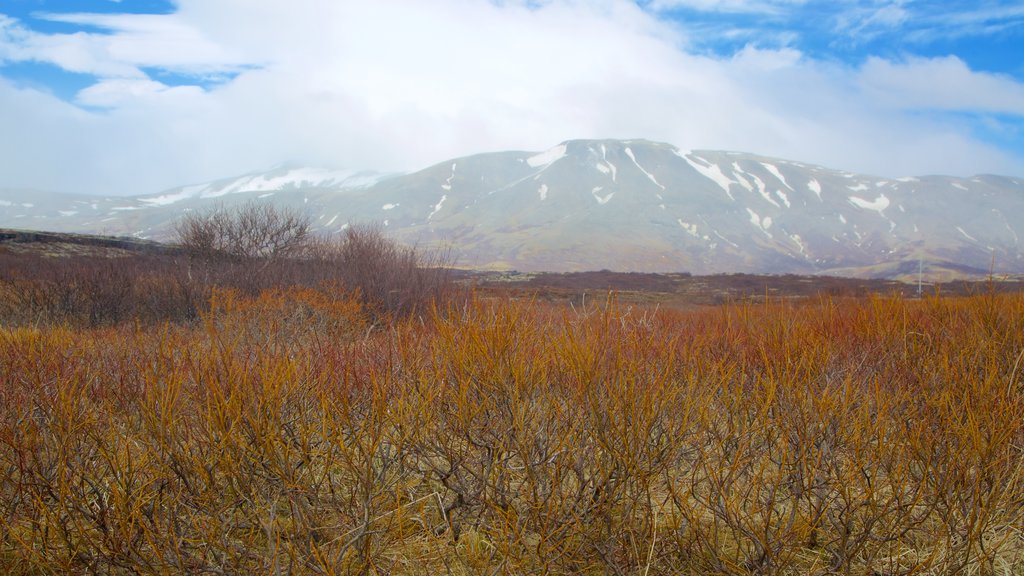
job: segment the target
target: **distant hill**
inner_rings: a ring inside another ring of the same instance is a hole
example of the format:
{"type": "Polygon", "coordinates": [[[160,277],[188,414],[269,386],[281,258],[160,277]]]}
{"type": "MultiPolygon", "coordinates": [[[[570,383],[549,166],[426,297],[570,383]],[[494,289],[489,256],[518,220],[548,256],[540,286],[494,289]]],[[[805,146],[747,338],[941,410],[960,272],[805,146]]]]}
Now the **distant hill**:
{"type": "Polygon", "coordinates": [[[57,256],[84,255],[114,256],[125,254],[158,254],[169,255],[178,254],[183,251],[175,245],[131,237],[120,237],[12,229],[0,229],[0,248],[8,251],[57,256]]]}
{"type": "Polygon", "coordinates": [[[453,159],[411,174],[388,175],[369,172],[337,172],[301,167],[284,168],[136,197],[95,197],[27,191],[0,191],[0,226],[167,239],[174,222],[185,212],[250,201],[269,202],[306,211],[321,231],[339,231],[350,222],[381,221],[396,238],[423,246],[447,246],[462,267],[497,270],[552,271],[608,270],[651,272],[840,274],[876,277],[912,277],[918,274],[940,278],[990,272],[1024,273],[1020,234],[1024,233],[1024,179],[989,175],[962,178],[939,176],[887,179],[743,153],[714,151],[684,151],[668,144],[638,140],[574,140],[542,152],[496,152],[453,159]]]}

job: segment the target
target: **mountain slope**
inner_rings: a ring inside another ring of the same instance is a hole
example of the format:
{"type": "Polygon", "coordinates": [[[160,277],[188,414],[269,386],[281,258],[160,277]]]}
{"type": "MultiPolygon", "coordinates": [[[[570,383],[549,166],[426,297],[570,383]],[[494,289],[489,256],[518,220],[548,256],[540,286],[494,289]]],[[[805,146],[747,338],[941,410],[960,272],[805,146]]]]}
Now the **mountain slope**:
{"type": "Polygon", "coordinates": [[[985,270],[1024,272],[1020,235],[1024,233],[1024,180],[997,176],[884,179],[742,153],[680,150],[671,145],[646,141],[582,140],[566,142],[544,152],[499,152],[454,159],[408,175],[349,174],[296,168],[178,189],[148,197],[89,199],[64,195],[31,200],[0,192],[0,226],[166,237],[173,222],[183,211],[252,200],[269,201],[307,211],[321,230],[336,231],[353,221],[381,221],[400,239],[422,245],[449,245],[461,265],[478,268],[563,271],[605,269],[626,271],[767,272],[898,274],[922,261],[985,270]]]}

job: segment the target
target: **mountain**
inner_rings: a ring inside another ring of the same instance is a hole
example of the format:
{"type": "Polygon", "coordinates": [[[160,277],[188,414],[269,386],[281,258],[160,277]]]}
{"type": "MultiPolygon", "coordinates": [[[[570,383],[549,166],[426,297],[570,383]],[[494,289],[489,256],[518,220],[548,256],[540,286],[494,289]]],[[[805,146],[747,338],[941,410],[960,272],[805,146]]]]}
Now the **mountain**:
{"type": "Polygon", "coordinates": [[[311,198],[318,199],[314,206],[341,202],[347,193],[364,190],[389,175],[372,172],[335,171],[315,168],[282,166],[266,172],[257,172],[207,183],[177,187],[155,195],[131,196],[88,196],[32,190],[0,189],[0,227],[53,231],[135,236],[141,238],[160,240],[172,240],[174,223],[184,212],[209,210],[221,205],[227,206],[248,201],[271,201],[301,206],[311,198]]]}
{"type": "Polygon", "coordinates": [[[168,239],[174,220],[184,212],[254,200],[272,202],[306,211],[322,231],[338,231],[350,222],[382,222],[398,239],[423,246],[449,246],[460,265],[473,268],[564,271],[607,269],[625,271],[824,273],[894,277],[914,273],[924,264],[937,270],[1024,272],[1024,255],[1019,236],[1024,233],[1024,179],[990,175],[961,178],[938,176],[886,179],[744,153],[713,151],[682,151],[671,145],[641,140],[574,140],[542,152],[497,152],[455,159],[409,174],[350,173],[291,167],[201,185],[182,187],[151,196],[97,198],[23,191],[0,191],[0,227],[121,234],[168,239]]]}

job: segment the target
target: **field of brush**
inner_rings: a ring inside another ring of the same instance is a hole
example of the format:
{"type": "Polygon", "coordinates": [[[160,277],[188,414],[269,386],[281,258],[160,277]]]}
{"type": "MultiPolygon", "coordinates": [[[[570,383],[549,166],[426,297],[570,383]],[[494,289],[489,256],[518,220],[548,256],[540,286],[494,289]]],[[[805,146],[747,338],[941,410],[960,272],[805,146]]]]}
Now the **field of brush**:
{"type": "MultiPolygon", "coordinates": [[[[966,297],[828,296],[745,302],[678,310],[618,302],[614,294],[570,306],[457,292],[406,312],[384,313],[362,294],[329,287],[268,288],[253,292],[213,287],[186,321],[127,316],[110,323],[7,313],[0,325],[0,572],[7,574],[878,574],[1021,574],[1024,561],[1024,295],[989,292],[966,297]]],[[[0,302],[25,295],[25,280],[0,282],[0,302]]]]}

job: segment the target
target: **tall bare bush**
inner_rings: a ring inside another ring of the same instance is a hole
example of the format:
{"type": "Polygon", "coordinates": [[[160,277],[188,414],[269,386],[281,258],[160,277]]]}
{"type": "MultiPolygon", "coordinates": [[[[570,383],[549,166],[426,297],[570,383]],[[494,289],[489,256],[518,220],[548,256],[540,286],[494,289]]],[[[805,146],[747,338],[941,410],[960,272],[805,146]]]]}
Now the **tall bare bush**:
{"type": "Polygon", "coordinates": [[[221,207],[209,213],[190,213],[181,219],[175,228],[178,241],[191,255],[208,258],[275,258],[301,256],[310,246],[312,238],[311,225],[309,217],[296,211],[268,204],[248,203],[232,209],[221,207]]]}
{"type": "Polygon", "coordinates": [[[349,288],[360,292],[365,304],[379,311],[388,313],[407,314],[424,307],[444,293],[450,286],[450,263],[444,253],[427,253],[410,246],[405,246],[386,236],[381,226],[374,224],[357,224],[347,228],[340,239],[328,248],[327,256],[337,268],[340,281],[349,288]]]}
{"type": "Polygon", "coordinates": [[[359,293],[364,304],[374,312],[392,315],[403,315],[425,308],[451,286],[448,260],[444,252],[426,252],[414,247],[404,246],[386,235],[378,224],[358,224],[350,226],[339,236],[319,237],[313,234],[309,218],[292,210],[271,205],[250,203],[234,209],[221,208],[205,214],[188,214],[176,227],[179,242],[197,264],[188,271],[191,278],[206,285],[237,288],[254,295],[264,290],[297,285],[314,286],[328,282],[359,293]]]}

